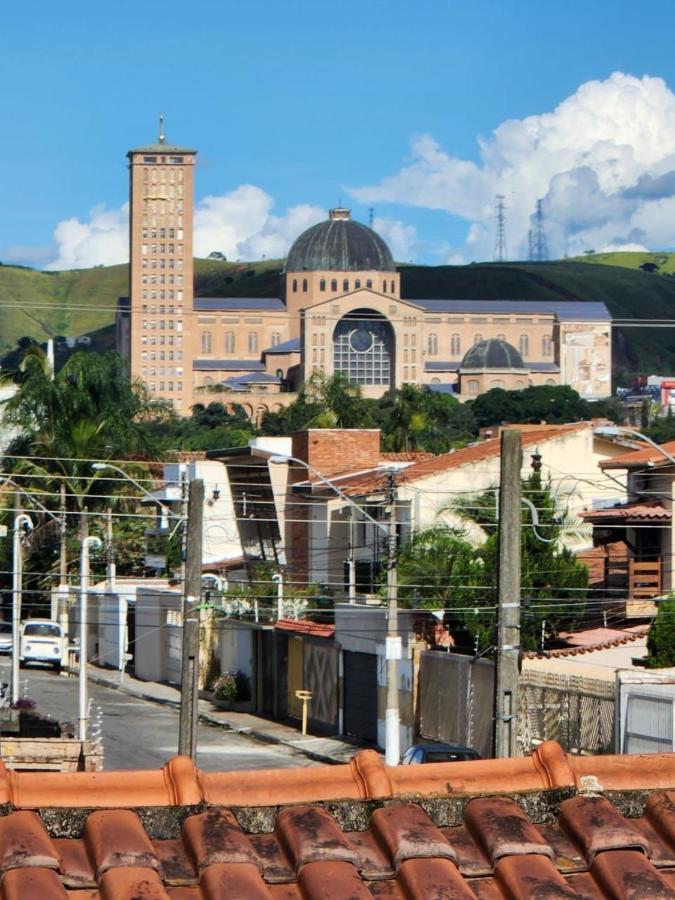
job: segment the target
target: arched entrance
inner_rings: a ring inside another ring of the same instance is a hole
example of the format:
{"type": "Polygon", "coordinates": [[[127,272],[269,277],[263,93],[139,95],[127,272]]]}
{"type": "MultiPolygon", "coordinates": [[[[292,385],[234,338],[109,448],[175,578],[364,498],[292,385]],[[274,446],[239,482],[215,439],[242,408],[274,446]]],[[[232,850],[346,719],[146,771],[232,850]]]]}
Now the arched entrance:
{"type": "Polygon", "coordinates": [[[395,342],[393,328],[387,319],[375,310],[365,309],[358,309],[349,313],[339,320],[333,332],[333,372],[342,374],[354,383],[362,385],[380,385],[388,387],[394,387],[394,354],[395,342]]]}

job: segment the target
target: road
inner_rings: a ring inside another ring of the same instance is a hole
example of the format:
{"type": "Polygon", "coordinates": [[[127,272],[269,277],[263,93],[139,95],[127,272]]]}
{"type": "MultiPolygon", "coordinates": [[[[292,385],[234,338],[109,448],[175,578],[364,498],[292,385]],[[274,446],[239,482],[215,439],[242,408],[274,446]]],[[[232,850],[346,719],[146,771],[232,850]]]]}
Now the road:
{"type": "MultiPolygon", "coordinates": [[[[178,711],[174,708],[136,699],[120,691],[90,683],[88,692],[92,702],[92,724],[95,728],[99,708],[104,751],[104,768],[109,769],[157,769],[177,752],[178,711]]],[[[197,765],[204,770],[221,770],[312,766],[317,765],[302,754],[285,747],[269,744],[213,726],[199,724],[197,765]]],[[[38,711],[62,722],[78,723],[78,680],[36,666],[21,670],[21,693],[36,701],[38,711]]],[[[10,666],[6,656],[0,659],[0,681],[9,682],[10,666]]]]}

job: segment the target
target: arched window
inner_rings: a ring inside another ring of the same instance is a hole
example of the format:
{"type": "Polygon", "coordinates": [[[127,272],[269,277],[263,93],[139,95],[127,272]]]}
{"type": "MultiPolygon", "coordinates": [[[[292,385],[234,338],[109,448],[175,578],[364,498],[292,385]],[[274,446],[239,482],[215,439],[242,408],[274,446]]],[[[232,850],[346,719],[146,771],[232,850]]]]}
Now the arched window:
{"type": "Polygon", "coordinates": [[[460,335],[457,333],[453,333],[451,337],[451,354],[454,356],[458,356],[461,352],[461,344],[460,335]]]}
{"type": "Polygon", "coordinates": [[[257,332],[249,332],[248,337],[248,353],[254,353],[258,351],[258,336],[257,332]]]}
{"type": "Polygon", "coordinates": [[[479,343],[484,340],[483,339],[483,335],[478,333],[474,335],[474,339],[473,341],[474,345],[479,343]]]}
{"type": "Polygon", "coordinates": [[[281,382],[284,378],[284,374],[282,369],[277,369],[276,372],[276,376],[281,382]]]}
{"type": "Polygon", "coordinates": [[[303,292],[307,292],[308,288],[308,280],[305,278],[302,283],[302,288],[303,292]]]}
{"type": "Polygon", "coordinates": [[[372,289],[373,284],[372,279],[367,279],[366,283],[366,287],[370,289],[372,289]]]}
{"type": "Polygon", "coordinates": [[[504,381],[500,379],[493,379],[491,382],[491,388],[499,388],[504,389],[506,385],[504,381]]]}
{"type": "Polygon", "coordinates": [[[225,333],[225,353],[233,353],[235,350],[235,335],[233,331],[229,331],[225,333]]]}
{"type": "Polygon", "coordinates": [[[326,288],[326,281],[323,277],[320,281],[319,285],[319,289],[321,292],[325,292],[326,288]]]}
{"type": "Polygon", "coordinates": [[[545,384],[549,386],[554,386],[556,383],[554,379],[548,378],[550,379],[546,379],[545,384]]]}
{"type": "Polygon", "coordinates": [[[521,334],[519,338],[519,351],[521,356],[525,357],[529,355],[529,336],[526,334],[521,334]]]}
{"type": "Polygon", "coordinates": [[[386,293],[387,291],[387,285],[386,281],[383,281],[383,293],[386,293]]]}
{"type": "Polygon", "coordinates": [[[479,382],[475,379],[470,379],[467,384],[468,392],[471,394],[477,394],[479,389],[479,382]]]}
{"type": "Polygon", "coordinates": [[[356,279],[354,284],[354,288],[356,289],[360,289],[361,287],[361,281],[358,279],[356,279]]]}
{"type": "Polygon", "coordinates": [[[274,331],[271,335],[271,346],[274,347],[278,346],[280,342],[280,333],[274,331]]]}
{"type": "Polygon", "coordinates": [[[390,287],[391,293],[394,293],[395,291],[395,281],[393,280],[391,280],[390,287]]]}
{"type": "Polygon", "coordinates": [[[440,384],[441,382],[440,378],[436,377],[435,377],[431,379],[431,383],[434,384],[440,384]]]}
{"type": "Polygon", "coordinates": [[[432,356],[436,356],[438,352],[438,338],[436,334],[428,334],[428,354],[432,356]]]}
{"type": "Polygon", "coordinates": [[[201,353],[212,353],[212,336],[210,331],[203,331],[201,337],[201,353]]]}
{"type": "Polygon", "coordinates": [[[384,318],[373,310],[356,310],[338,321],[333,333],[333,369],[335,373],[342,373],[349,381],[363,385],[380,385],[391,386],[393,375],[393,355],[394,341],[392,325],[384,318]]]}
{"type": "Polygon", "coordinates": [[[515,381],[515,389],[518,390],[523,390],[526,386],[525,382],[523,380],[519,379],[515,381]]]}
{"type": "Polygon", "coordinates": [[[208,376],[205,376],[203,380],[203,385],[206,386],[212,386],[214,382],[212,377],[208,376]]]}
{"type": "Polygon", "coordinates": [[[542,355],[545,357],[551,356],[552,344],[551,335],[544,335],[542,339],[542,355]]]}
{"type": "Polygon", "coordinates": [[[292,290],[293,292],[297,292],[298,284],[297,279],[293,279],[292,282],[292,290]]]}
{"type": "Polygon", "coordinates": [[[502,333],[498,334],[497,333],[496,339],[498,340],[505,341],[506,339],[504,334],[502,333]]]}
{"type": "Polygon", "coordinates": [[[348,279],[344,279],[343,281],[342,288],[344,292],[348,292],[349,290],[349,283],[348,279]]]}
{"type": "Polygon", "coordinates": [[[338,286],[337,280],[336,279],[332,279],[331,284],[331,291],[333,292],[337,292],[338,286]]]}

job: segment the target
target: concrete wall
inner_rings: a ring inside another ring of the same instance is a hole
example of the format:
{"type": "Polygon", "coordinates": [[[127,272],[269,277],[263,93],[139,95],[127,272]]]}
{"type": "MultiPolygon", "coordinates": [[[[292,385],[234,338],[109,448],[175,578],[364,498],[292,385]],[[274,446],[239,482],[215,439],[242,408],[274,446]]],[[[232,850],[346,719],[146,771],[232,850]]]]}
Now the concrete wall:
{"type": "Polygon", "coordinates": [[[161,590],[149,588],[139,588],[137,592],[136,607],[136,640],[134,656],[136,677],[144,680],[161,681],[166,680],[165,631],[163,627],[168,621],[179,623],[182,599],[180,591],[161,590]]]}

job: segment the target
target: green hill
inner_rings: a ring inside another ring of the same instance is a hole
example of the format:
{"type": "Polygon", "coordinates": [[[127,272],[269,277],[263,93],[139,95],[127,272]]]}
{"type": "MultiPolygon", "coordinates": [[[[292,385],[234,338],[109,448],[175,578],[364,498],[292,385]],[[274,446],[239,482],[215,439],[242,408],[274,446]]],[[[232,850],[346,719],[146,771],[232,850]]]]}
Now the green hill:
{"type": "MultiPolygon", "coordinates": [[[[654,319],[675,318],[675,279],[665,274],[646,272],[637,268],[645,261],[653,261],[665,271],[675,270],[675,254],[599,254],[581,259],[539,263],[484,263],[465,266],[401,266],[403,296],[411,299],[429,297],[464,299],[589,300],[604,301],[616,319],[654,319]]],[[[0,352],[7,352],[22,335],[41,341],[51,336],[93,334],[95,346],[110,346],[117,298],[127,292],[127,265],[53,273],[0,265],[0,352]]],[[[195,291],[202,296],[276,296],[279,290],[281,263],[278,259],[251,263],[231,263],[207,260],[195,260],[195,291]]],[[[615,328],[615,364],[622,381],[631,373],[675,372],[675,328],[629,328],[615,328]]]]}

